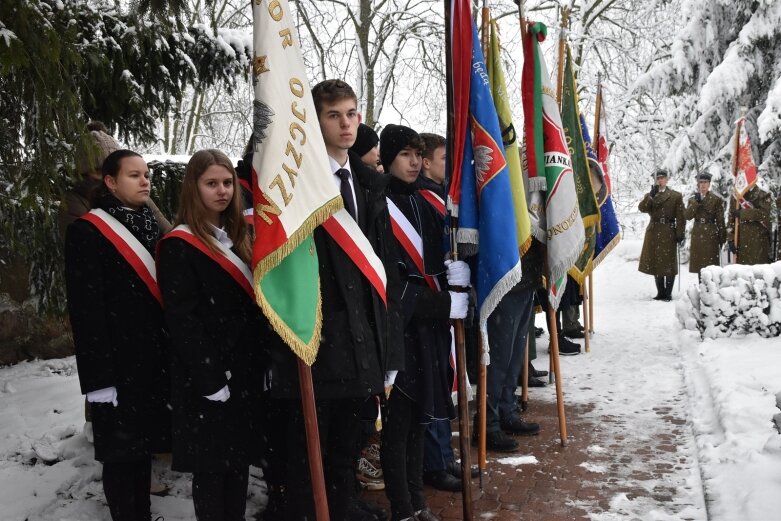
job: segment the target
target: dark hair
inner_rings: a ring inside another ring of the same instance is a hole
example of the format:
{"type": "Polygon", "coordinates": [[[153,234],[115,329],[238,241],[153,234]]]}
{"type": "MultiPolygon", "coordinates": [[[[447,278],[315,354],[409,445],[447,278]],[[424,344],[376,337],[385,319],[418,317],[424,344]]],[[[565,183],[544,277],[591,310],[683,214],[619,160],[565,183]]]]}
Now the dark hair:
{"type": "Polygon", "coordinates": [[[347,83],[338,79],[329,79],[316,84],[312,89],[312,93],[317,115],[319,116],[321,112],[323,104],[328,103],[332,103],[346,99],[352,99],[357,103],[357,96],[351,86],[347,83]]]}
{"type": "Polygon", "coordinates": [[[434,151],[438,148],[446,146],[446,139],[442,135],[431,133],[420,133],[419,135],[423,143],[422,157],[429,159],[432,159],[434,151]]]}
{"type": "Polygon", "coordinates": [[[120,171],[122,160],[129,157],[137,157],[144,158],[139,153],[126,149],[121,149],[113,152],[107,156],[103,163],[101,170],[103,181],[93,191],[90,198],[92,206],[96,206],[97,201],[102,197],[110,193],[108,188],[105,183],[105,178],[109,176],[116,179],[120,171]]]}

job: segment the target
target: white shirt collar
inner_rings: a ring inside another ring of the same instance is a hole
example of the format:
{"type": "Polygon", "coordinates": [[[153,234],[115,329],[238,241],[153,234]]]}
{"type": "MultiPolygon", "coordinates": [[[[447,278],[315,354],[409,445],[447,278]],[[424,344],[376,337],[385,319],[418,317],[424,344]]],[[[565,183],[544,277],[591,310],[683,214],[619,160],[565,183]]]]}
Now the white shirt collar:
{"type": "Polygon", "coordinates": [[[212,233],[219,243],[220,242],[223,246],[229,249],[233,246],[233,242],[232,242],[224,228],[218,228],[213,225],[210,225],[212,233]]]}
{"type": "Polygon", "coordinates": [[[333,157],[329,156],[329,161],[331,169],[333,174],[336,175],[336,172],[340,169],[346,169],[352,174],[350,166],[349,158],[343,166],[338,163],[333,157]]]}

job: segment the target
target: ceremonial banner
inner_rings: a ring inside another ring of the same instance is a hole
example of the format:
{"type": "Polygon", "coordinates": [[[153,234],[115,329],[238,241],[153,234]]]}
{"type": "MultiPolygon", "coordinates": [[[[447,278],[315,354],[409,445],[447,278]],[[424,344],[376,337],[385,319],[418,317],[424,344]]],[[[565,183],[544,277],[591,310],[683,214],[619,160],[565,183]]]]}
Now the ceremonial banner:
{"type": "Polygon", "coordinates": [[[581,251],[585,236],[583,224],[581,219],[569,151],[553,89],[539,42],[544,40],[547,30],[543,23],[529,24],[524,50],[525,59],[523,69],[522,88],[529,189],[531,193],[530,211],[537,214],[532,221],[532,234],[547,246],[549,274],[549,301],[556,310],[565,289],[567,272],[573,266],[581,251]]]}
{"type": "Polygon", "coordinates": [[[584,227],[585,239],[583,246],[574,265],[569,271],[570,276],[581,285],[593,268],[592,262],[600,216],[590,172],[586,148],[582,134],[576,81],[574,73],[571,52],[567,45],[565,64],[563,76],[562,107],[561,113],[564,131],[568,142],[579,208],[584,227]]]}
{"type": "Polygon", "coordinates": [[[517,240],[522,256],[531,245],[531,223],[528,209],[521,165],[519,143],[519,135],[513,122],[502,63],[496,21],[492,19],[490,27],[490,39],[489,54],[487,58],[487,65],[492,94],[499,122],[507,163],[514,208],[517,240]]]}
{"type": "Polygon", "coordinates": [[[334,182],[314,105],[293,19],[286,0],[258,0],[253,2],[254,32],[253,78],[254,82],[253,167],[257,181],[253,189],[255,239],[253,253],[254,286],[257,302],[275,330],[299,358],[310,365],[314,362],[320,341],[321,311],[319,288],[318,259],[312,235],[313,230],[343,206],[339,190],[334,182]]]}
{"type": "Polygon", "coordinates": [[[735,175],[734,184],[734,188],[736,199],[742,200],[744,195],[756,184],[757,176],[757,168],[754,162],[750,140],[745,127],[746,119],[743,117],[736,122],[737,128],[735,150],[733,174],[735,175]]]}
{"type": "Polygon", "coordinates": [[[599,105],[599,128],[598,147],[603,154],[601,158],[592,146],[592,140],[585,119],[581,113],[581,124],[583,136],[588,155],[592,181],[599,206],[601,215],[600,228],[596,234],[596,239],[592,264],[595,269],[606,256],[621,241],[620,228],[612,200],[609,178],[605,170],[607,163],[607,137],[606,120],[600,94],[597,98],[599,105]]]}
{"type": "Polygon", "coordinates": [[[475,232],[470,238],[477,239],[478,257],[476,276],[477,307],[479,312],[479,326],[483,336],[485,352],[488,353],[487,328],[487,319],[502,298],[521,278],[521,263],[517,240],[513,201],[507,163],[502,143],[499,122],[491,95],[488,75],[476,30],[472,24],[472,48],[469,106],[469,129],[462,155],[463,159],[460,189],[459,227],[465,226],[475,232]]]}

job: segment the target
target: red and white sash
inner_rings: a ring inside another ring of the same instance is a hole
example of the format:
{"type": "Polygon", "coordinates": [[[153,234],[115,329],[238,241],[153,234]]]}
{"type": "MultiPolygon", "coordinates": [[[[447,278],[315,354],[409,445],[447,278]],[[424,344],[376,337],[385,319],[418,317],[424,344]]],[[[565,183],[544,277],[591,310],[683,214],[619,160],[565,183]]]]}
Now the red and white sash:
{"type": "Polygon", "coordinates": [[[253,277],[247,265],[235,253],[214,238],[214,243],[220,251],[222,255],[216,253],[209,248],[197,237],[195,236],[187,225],[179,225],[166,235],[164,239],[174,237],[182,239],[210,258],[227,272],[247,294],[255,302],[255,296],[253,286],[253,277]]]}
{"type": "Polygon", "coordinates": [[[152,255],[130,231],[118,220],[102,209],[94,209],[81,217],[81,218],[93,224],[103,236],[107,238],[138,275],[147,287],[154,298],[162,305],[162,296],[157,282],[155,261],[152,255]]]}
{"type": "Polygon", "coordinates": [[[443,218],[445,215],[445,203],[443,199],[435,192],[431,190],[427,189],[420,189],[418,191],[422,197],[434,207],[443,218]]]}
{"type": "Polygon", "coordinates": [[[423,244],[422,239],[412,224],[390,198],[387,198],[387,203],[390,215],[391,223],[394,236],[402,247],[430,288],[436,291],[441,289],[436,278],[426,274],[423,256],[423,244]]]}
{"type": "Polygon", "coordinates": [[[326,231],[345,252],[375,289],[387,307],[386,289],[387,279],[384,266],[360,228],[357,223],[345,209],[341,209],[322,224],[326,231]]]}

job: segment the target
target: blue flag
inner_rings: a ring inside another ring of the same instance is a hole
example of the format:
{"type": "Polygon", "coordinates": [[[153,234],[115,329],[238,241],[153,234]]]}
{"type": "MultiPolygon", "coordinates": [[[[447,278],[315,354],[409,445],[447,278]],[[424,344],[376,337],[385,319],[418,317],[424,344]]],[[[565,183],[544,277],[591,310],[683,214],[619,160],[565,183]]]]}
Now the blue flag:
{"type": "Polygon", "coordinates": [[[507,292],[521,280],[521,267],[509,173],[498,119],[491,93],[489,78],[474,23],[472,23],[473,41],[469,106],[468,130],[463,155],[458,239],[460,251],[477,250],[476,292],[479,315],[479,325],[487,351],[487,319],[507,292]]]}
{"type": "Polygon", "coordinates": [[[600,210],[601,218],[601,228],[597,231],[593,262],[594,269],[620,241],[620,228],[612,200],[609,183],[605,177],[604,171],[595,151],[585,119],[581,113],[580,118],[583,139],[586,144],[588,161],[595,193],[600,210]]]}

